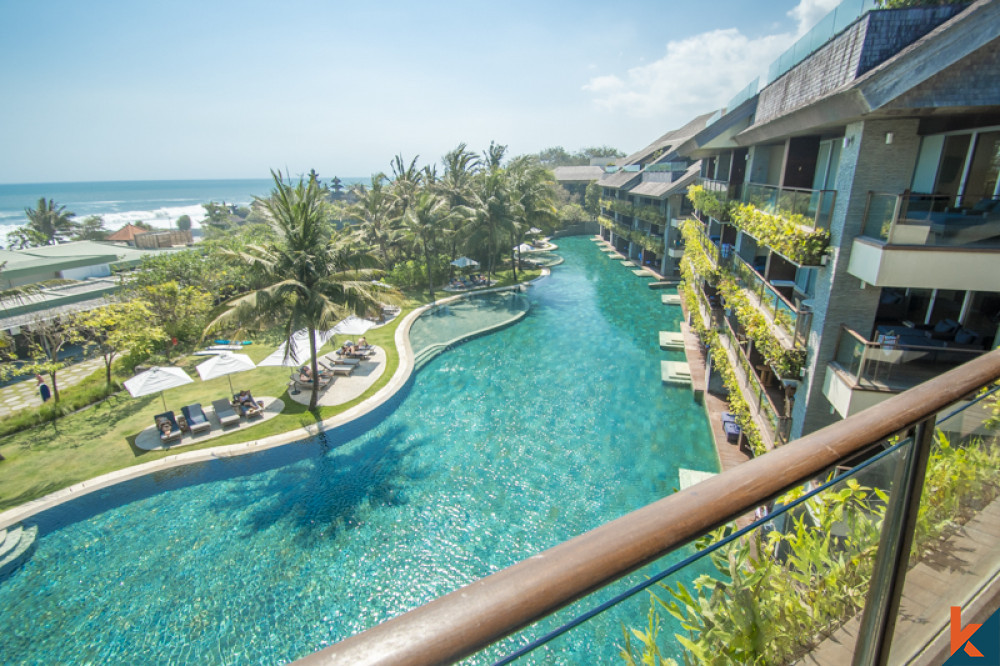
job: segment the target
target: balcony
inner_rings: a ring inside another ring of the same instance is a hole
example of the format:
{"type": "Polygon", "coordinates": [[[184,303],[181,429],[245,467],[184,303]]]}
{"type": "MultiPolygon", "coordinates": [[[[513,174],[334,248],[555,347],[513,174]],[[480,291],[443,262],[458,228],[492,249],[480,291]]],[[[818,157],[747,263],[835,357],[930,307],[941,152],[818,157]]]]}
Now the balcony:
{"type": "Polygon", "coordinates": [[[716,180],[703,178],[700,183],[705,190],[714,193],[724,205],[730,201],[739,200],[743,183],[730,183],[724,180],[716,180]]]}
{"type": "MultiPolygon", "coordinates": [[[[962,625],[983,622],[995,609],[995,557],[1000,545],[995,523],[1000,501],[996,497],[998,439],[985,420],[996,390],[970,404],[962,399],[1000,380],[1000,351],[995,351],[859,415],[853,416],[562,543],[303,659],[300,663],[407,664],[451,663],[486,649],[480,660],[505,664],[527,655],[546,662],[570,646],[574,629],[592,622],[610,642],[621,638],[621,621],[604,611],[632,601],[630,624],[641,630],[667,616],[655,601],[637,604],[647,590],[671,601],[667,591],[650,589],[658,583],[687,590],[678,607],[692,629],[686,644],[729,663],[790,663],[804,657],[816,664],[881,664],[921,656],[929,663],[943,663],[949,656],[950,605],[962,606],[962,625]],[[579,600],[581,604],[542,626],[533,624],[579,600]],[[739,519],[738,527],[715,530],[739,519]]],[[[696,660],[676,644],[669,625],[649,637],[669,658],[696,660]]]]}
{"type": "Polygon", "coordinates": [[[741,336],[737,332],[739,324],[725,314],[722,318],[727,336],[720,336],[720,342],[727,351],[730,363],[734,370],[744,398],[750,407],[752,415],[768,450],[787,442],[792,420],[786,414],[790,413],[791,401],[789,396],[787,408],[785,392],[776,386],[776,380],[774,374],[762,360],[755,364],[751,362],[741,336]]]}
{"type": "Polygon", "coordinates": [[[996,287],[996,275],[1000,274],[1000,199],[988,198],[965,202],[959,197],[919,194],[893,194],[870,192],[863,221],[864,225],[862,235],[854,240],[848,272],[869,284],[883,286],[993,291],[996,287]]]}
{"type": "Polygon", "coordinates": [[[983,349],[907,334],[881,336],[882,342],[868,340],[850,328],[841,327],[833,360],[827,367],[823,393],[840,414],[845,417],[879,403],[897,393],[904,391],[985,354],[983,349]]]}
{"type": "Polygon", "coordinates": [[[795,220],[804,226],[814,229],[829,229],[836,198],[836,190],[817,190],[781,187],[754,183],[746,183],[743,189],[742,201],[768,213],[789,219],[793,216],[802,216],[795,220]]]}
{"type": "Polygon", "coordinates": [[[787,349],[797,346],[805,348],[811,324],[812,312],[804,308],[798,308],[774,287],[747,262],[736,254],[731,265],[739,283],[757,302],[759,308],[765,315],[778,339],[787,349]]]}

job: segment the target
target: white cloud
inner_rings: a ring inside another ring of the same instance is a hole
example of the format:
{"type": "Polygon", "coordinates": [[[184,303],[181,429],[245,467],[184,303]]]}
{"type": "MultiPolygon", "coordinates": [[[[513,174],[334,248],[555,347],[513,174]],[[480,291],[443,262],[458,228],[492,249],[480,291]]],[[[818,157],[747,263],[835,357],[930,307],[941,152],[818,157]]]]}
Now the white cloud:
{"type": "Polygon", "coordinates": [[[632,117],[645,118],[668,115],[680,122],[723,105],[754,78],[792,42],[792,34],[780,34],[751,39],[734,29],[713,31],[669,42],[664,57],[651,63],[630,69],[624,78],[613,75],[596,76],[584,85],[584,89],[592,93],[598,106],[609,111],[623,111],[632,117]]]}
{"type": "Polygon", "coordinates": [[[672,127],[678,126],[695,116],[723,106],[758,75],[764,74],[772,61],[840,2],[840,0],[801,0],[787,15],[796,22],[796,32],[779,32],[752,39],[735,28],[716,30],[667,42],[665,55],[658,60],[629,69],[624,76],[608,74],[593,77],[583,87],[592,97],[598,108],[636,118],[656,118],[672,127]]]}
{"type": "Polygon", "coordinates": [[[797,25],[797,32],[796,37],[803,35],[822,18],[840,4],[841,0],[800,0],[799,4],[789,11],[788,15],[796,21],[797,25]]]}

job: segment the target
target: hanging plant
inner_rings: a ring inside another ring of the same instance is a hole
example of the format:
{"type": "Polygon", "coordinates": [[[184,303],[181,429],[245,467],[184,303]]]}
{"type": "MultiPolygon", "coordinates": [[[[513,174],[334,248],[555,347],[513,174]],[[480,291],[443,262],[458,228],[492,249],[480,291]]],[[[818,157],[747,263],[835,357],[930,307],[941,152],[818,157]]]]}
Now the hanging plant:
{"type": "Polygon", "coordinates": [[[727,307],[731,308],[748,338],[753,341],[755,346],[778,376],[788,378],[798,378],[806,360],[806,350],[799,348],[788,350],[778,341],[765,317],[750,300],[746,293],[731,276],[727,275],[720,279],[718,287],[724,298],[727,307]]]}
{"type": "Polygon", "coordinates": [[[691,202],[695,209],[722,221],[728,220],[728,206],[714,193],[699,185],[693,185],[688,188],[687,197],[691,202]]]}
{"type": "Polygon", "coordinates": [[[810,228],[811,221],[804,216],[797,214],[782,216],[769,214],[750,204],[737,204],[732,208],[731,219],[741,230],[757,239],[761,243],[771,248],[793,262],[804,266],[819,265],[829,246],[830,234],[828,230],[810,228]]]}

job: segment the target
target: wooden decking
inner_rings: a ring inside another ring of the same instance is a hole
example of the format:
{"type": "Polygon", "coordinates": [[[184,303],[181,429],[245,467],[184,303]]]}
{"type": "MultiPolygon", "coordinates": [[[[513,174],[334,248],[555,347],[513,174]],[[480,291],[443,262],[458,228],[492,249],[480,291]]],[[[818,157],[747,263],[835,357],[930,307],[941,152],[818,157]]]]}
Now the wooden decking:
{"type": "MultiPolygon", "coordinates": [[[[962,624],[982,623],[997,607],[1000,596],[1000,499],[996,499],[907,572],[888,664],[941,664],[950,655],[950,607],[962,607],[962,624]]],[[[836,666],[851,662],[860,623],[860,613],[825,640],[799,663],[812,666],[836,666]]]]}

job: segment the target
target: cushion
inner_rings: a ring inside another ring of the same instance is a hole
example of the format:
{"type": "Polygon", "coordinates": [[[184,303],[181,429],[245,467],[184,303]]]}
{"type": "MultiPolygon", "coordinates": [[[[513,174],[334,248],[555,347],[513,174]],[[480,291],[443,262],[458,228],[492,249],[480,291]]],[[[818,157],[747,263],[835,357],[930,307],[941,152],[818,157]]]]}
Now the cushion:
{"type": "Polygon", "coordinates": [[[973,331],[962,327],[955,336],[954,342],[958,344],[975,344],[979,342],[979,335],[973,331]]]}
{"type": "Polygon", "coordinates": [[[945,319],[938,322],[935,326],[933,330],[936,333],[950,333],[958,330],[959,324],[953,320],[949,319],[945,319]]]}

